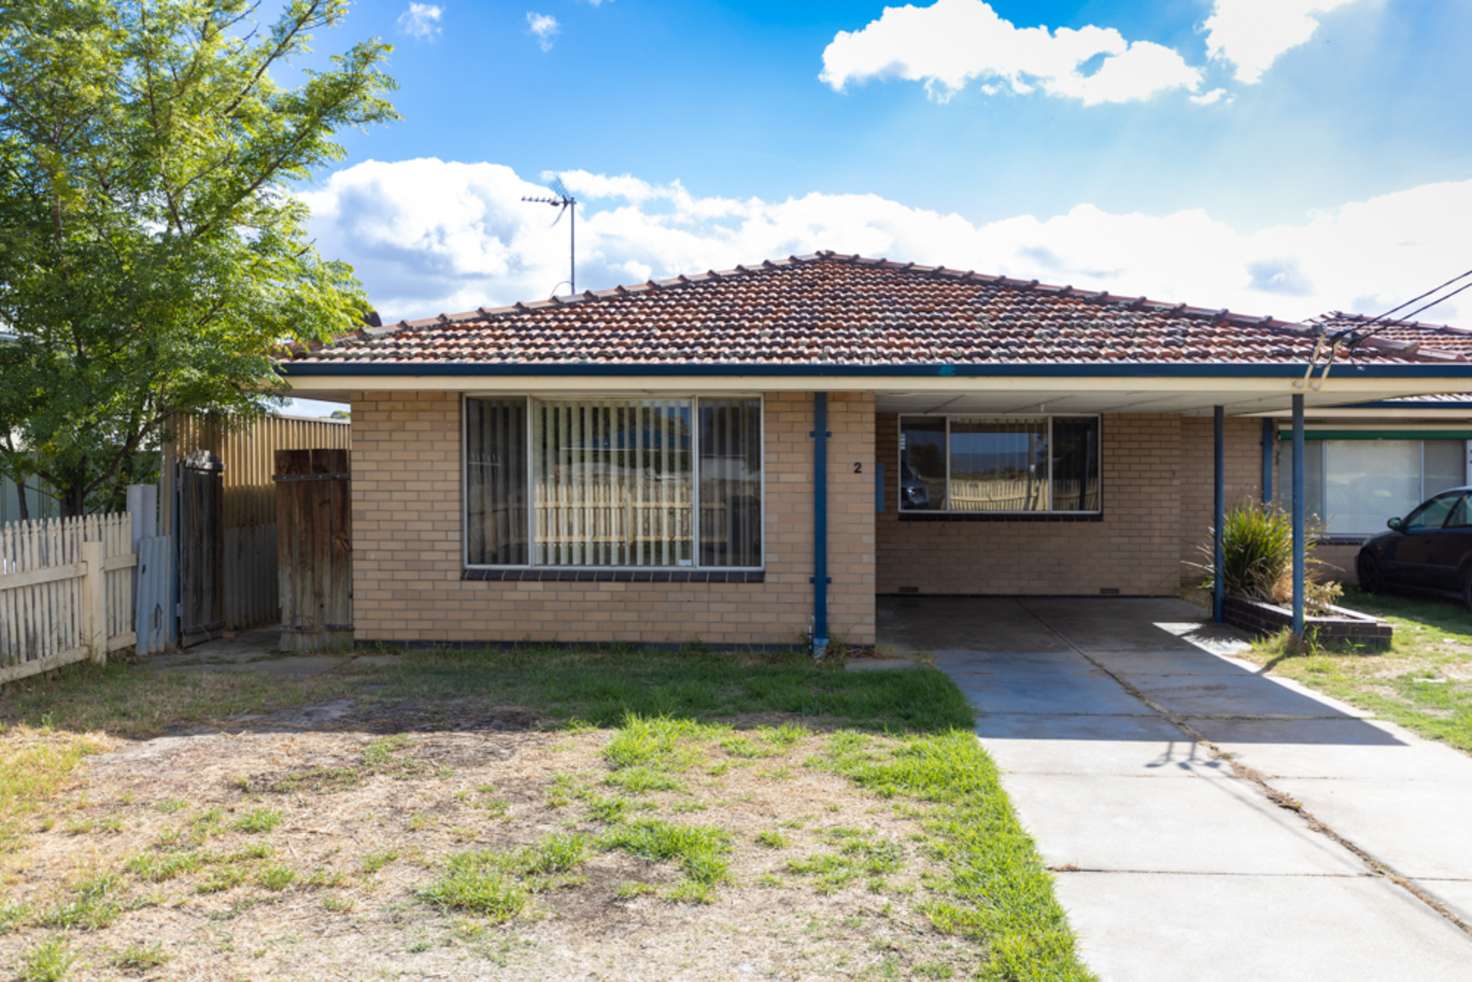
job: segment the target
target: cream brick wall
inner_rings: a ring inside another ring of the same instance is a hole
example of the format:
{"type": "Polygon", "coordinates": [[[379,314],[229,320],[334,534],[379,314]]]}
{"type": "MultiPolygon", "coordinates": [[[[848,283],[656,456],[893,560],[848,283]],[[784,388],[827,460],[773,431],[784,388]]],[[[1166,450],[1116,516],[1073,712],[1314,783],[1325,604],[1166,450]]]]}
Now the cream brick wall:
{"type": "MultiPolygon", "coordinates": [[[[1208,540],[1211,528],[1214,492],[1214,455],[1213,422],[1210,417],[1184,417],[1182,421],[1182,443],[1184,467],[1182,482],[1182,562],[1202,562],[1200,545],[1208,540]]],[[[1261,495],[1261,420],[1228,417],[1224,425],[1225,504],[1228,509],[1246,499],[1257,501],[1261,495]]],[[[1200,580],[1200,572],[1187,568],[1185,576],[1193,583],[1200,580]]]]}
{"type": "MultiPolygon", "coordinates": [[[[406,641],[623,641],[639,643],[797,644],[810,628],[812,608],[812,394],[769,394],[765,401],[766,473],[766,577],[760,584],[692,584],[508,582],[462,581],[461,403],[458,394],[408,391],[355,393],[352,402],[353,429],[354,621],[359,640],[406,641]]],[[[874,643],[875,541],[873,521],[873,396],[860,393],[829,396],[830,624],[833,638],[859,646],[874,643]]]]}
{"type": "Polygon", "coordinates": [[[931,594],[1096,595],[1108,588],[1125,595],[1165,595],[1178,593],[1181,576],[1181,485],[1184,469],[1182,417],[1169,415],[1109,415],[1102,418],[1101,461],[1103,517],[1093,521],[971,521],[901,520],[896,509],[898,462],[897,417],[885,413],[877,418],[876,448],[886,468],[886,508],[878,517],[878,589],[881,594],[912,590],[931,594]]]}

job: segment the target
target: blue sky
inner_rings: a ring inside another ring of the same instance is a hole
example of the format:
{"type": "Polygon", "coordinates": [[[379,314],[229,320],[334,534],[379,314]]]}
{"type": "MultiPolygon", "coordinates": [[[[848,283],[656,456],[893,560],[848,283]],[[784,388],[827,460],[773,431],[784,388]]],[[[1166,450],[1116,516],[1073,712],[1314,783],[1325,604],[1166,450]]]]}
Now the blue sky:
{"type": "MultiPolygon", "coordinates": [[[[679,179],[700,194],[778,198],[812,191],[876,193],[920,207],[958,211],[974,219],[1061,211],[1084,199],[1111,210],[1159,211],[1208,204],[1230,221],[1271,222],[1287,211],[1326,206],[1413,184],[1466,176],[1472,165],[1472,127],[1466,124],[1465,94],[1472,86],[1472,4],[1359,1],[1324,15],[1312,40],[1284,54],[1260,83],[1239,87],[1230,106],[1192,107],[1178,94],[1119,106],[1088,107],[1044,96],[987,96],[975,84],[941,105],[913,84],[869,80],[839,94],[819,81],[822,51],[838,31],[860,29],[882,12],[878,2],[743,3],[547,0],[516,4],[439,0],[441,33],[429,39],[411,39],[396,28],[406,1],[360,1],[339,35],[377,33],[394,41],[402,123],[348,139],[353,159],[423,156],[507,163],[524,175],[561,167],[634,174],[653,182],[679,179]],[[554,15],[561,28],[545,52],[527,30],[528,10],[554,15]]],[[[996,0],[992,8],[1018,26],[1112,26],[1126,37],[1170,45],[1198,64],[1206,61],[1202,24],[1212,11],[1209,0],[1150,3],[1036,3],[996,0]]],[[[1215,65],[1211,76],[1225,81],[1229,69],[1215,65]]]]}
{"type": "Polygon", "coordinates": [[[565,230],[520,199],[558,171],[579,196],[580,290],[829,247],[1297,318],[1336,308],[1376,311],[1472,265],[1461,228],[1472,211],[1472,130],[1460,101],[1472,87],[1472,4],[1402,0],[1167,0],[1149,3],[922,0],[887,11],[883,2],[742,3],[560,0],[357,0],[343,26],[318,37],[322,54],[370,34],[391,40],[401,122],[344,137],[349,158],[305,191],[322,251],[351,260],[384,315],[410,317],[545,296],[567,275],[565,230]]]}

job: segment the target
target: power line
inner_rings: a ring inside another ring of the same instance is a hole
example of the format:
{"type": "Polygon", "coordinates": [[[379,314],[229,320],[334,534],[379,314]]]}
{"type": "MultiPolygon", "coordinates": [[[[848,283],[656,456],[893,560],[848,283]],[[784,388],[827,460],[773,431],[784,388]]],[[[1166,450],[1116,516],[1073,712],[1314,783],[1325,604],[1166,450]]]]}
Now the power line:
{"type": "Polygon", "coordinates": [[[1332,336],[1331,341],[1336,343],[1348,336],[1352,336],[1349,343],[1351,347],[1367,339],[1379,330],[1404,323],[1418,314],[1439,304],[1471,287],[1472,283],[1467,284],[1418,308],[1410,313],[1386,322],[1385,318],[1462,280],[1472,276],[1472,270],[1468,270],[1376,316],[1354,326],[1345,328],[1332,336]],[[1365,329],[1380,322],[1380,327],[1374,331],[1365,329]]]}

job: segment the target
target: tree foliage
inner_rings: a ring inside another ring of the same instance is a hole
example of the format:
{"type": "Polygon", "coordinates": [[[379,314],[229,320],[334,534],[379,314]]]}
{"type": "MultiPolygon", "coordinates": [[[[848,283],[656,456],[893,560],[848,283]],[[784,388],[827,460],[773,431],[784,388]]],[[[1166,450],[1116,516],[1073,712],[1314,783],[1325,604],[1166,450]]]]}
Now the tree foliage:
{"type": "Polygon", "coordinates": [[[358,43],[315,70],[301,66],[313,32],[341,22],[348,0],[288,0],[274,24],[256,25],[256,5],[248,0],[0,0],[0,383],[0,467],[14,477],[39,476],[60,491],[69,514],[93,502],[114,501],[172,413],[258,413],[280,389],[270,356],[285,341],[327,338],[359,323],[368,306],[349,265],[319,256],[306,233],[307,210],[290,189],[342,155],[335,133],[395,117],[386,96],[394,85],[382,69],[389,47],[376,39],[358,43]],[[275,76],[289,71],[295,81],[283,85],[275,76]]]}

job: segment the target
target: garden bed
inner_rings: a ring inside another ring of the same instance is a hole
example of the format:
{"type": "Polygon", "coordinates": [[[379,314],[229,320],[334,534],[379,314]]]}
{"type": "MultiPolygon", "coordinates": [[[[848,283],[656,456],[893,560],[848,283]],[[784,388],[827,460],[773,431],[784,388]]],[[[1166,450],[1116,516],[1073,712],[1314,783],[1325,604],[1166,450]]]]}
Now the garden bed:
{"type": "MultiPolygon", "coordinates": [[[[1334,648],[1352,647],[1376,651],[1387,650],[1391,645],[1393,634],[1392,625],[1375,617],[1342,607],[1330,605],[1326,614],[1310,615],[1305,618],[1306,629],[1315,635],[1319,644],[1334,648]]],[[[1272,635],[1292,626],[1292,610],[1287,607],[1230,595],[1225,599],[1224,618],[1228,624],[1262,635],[1272,635]]]]}

